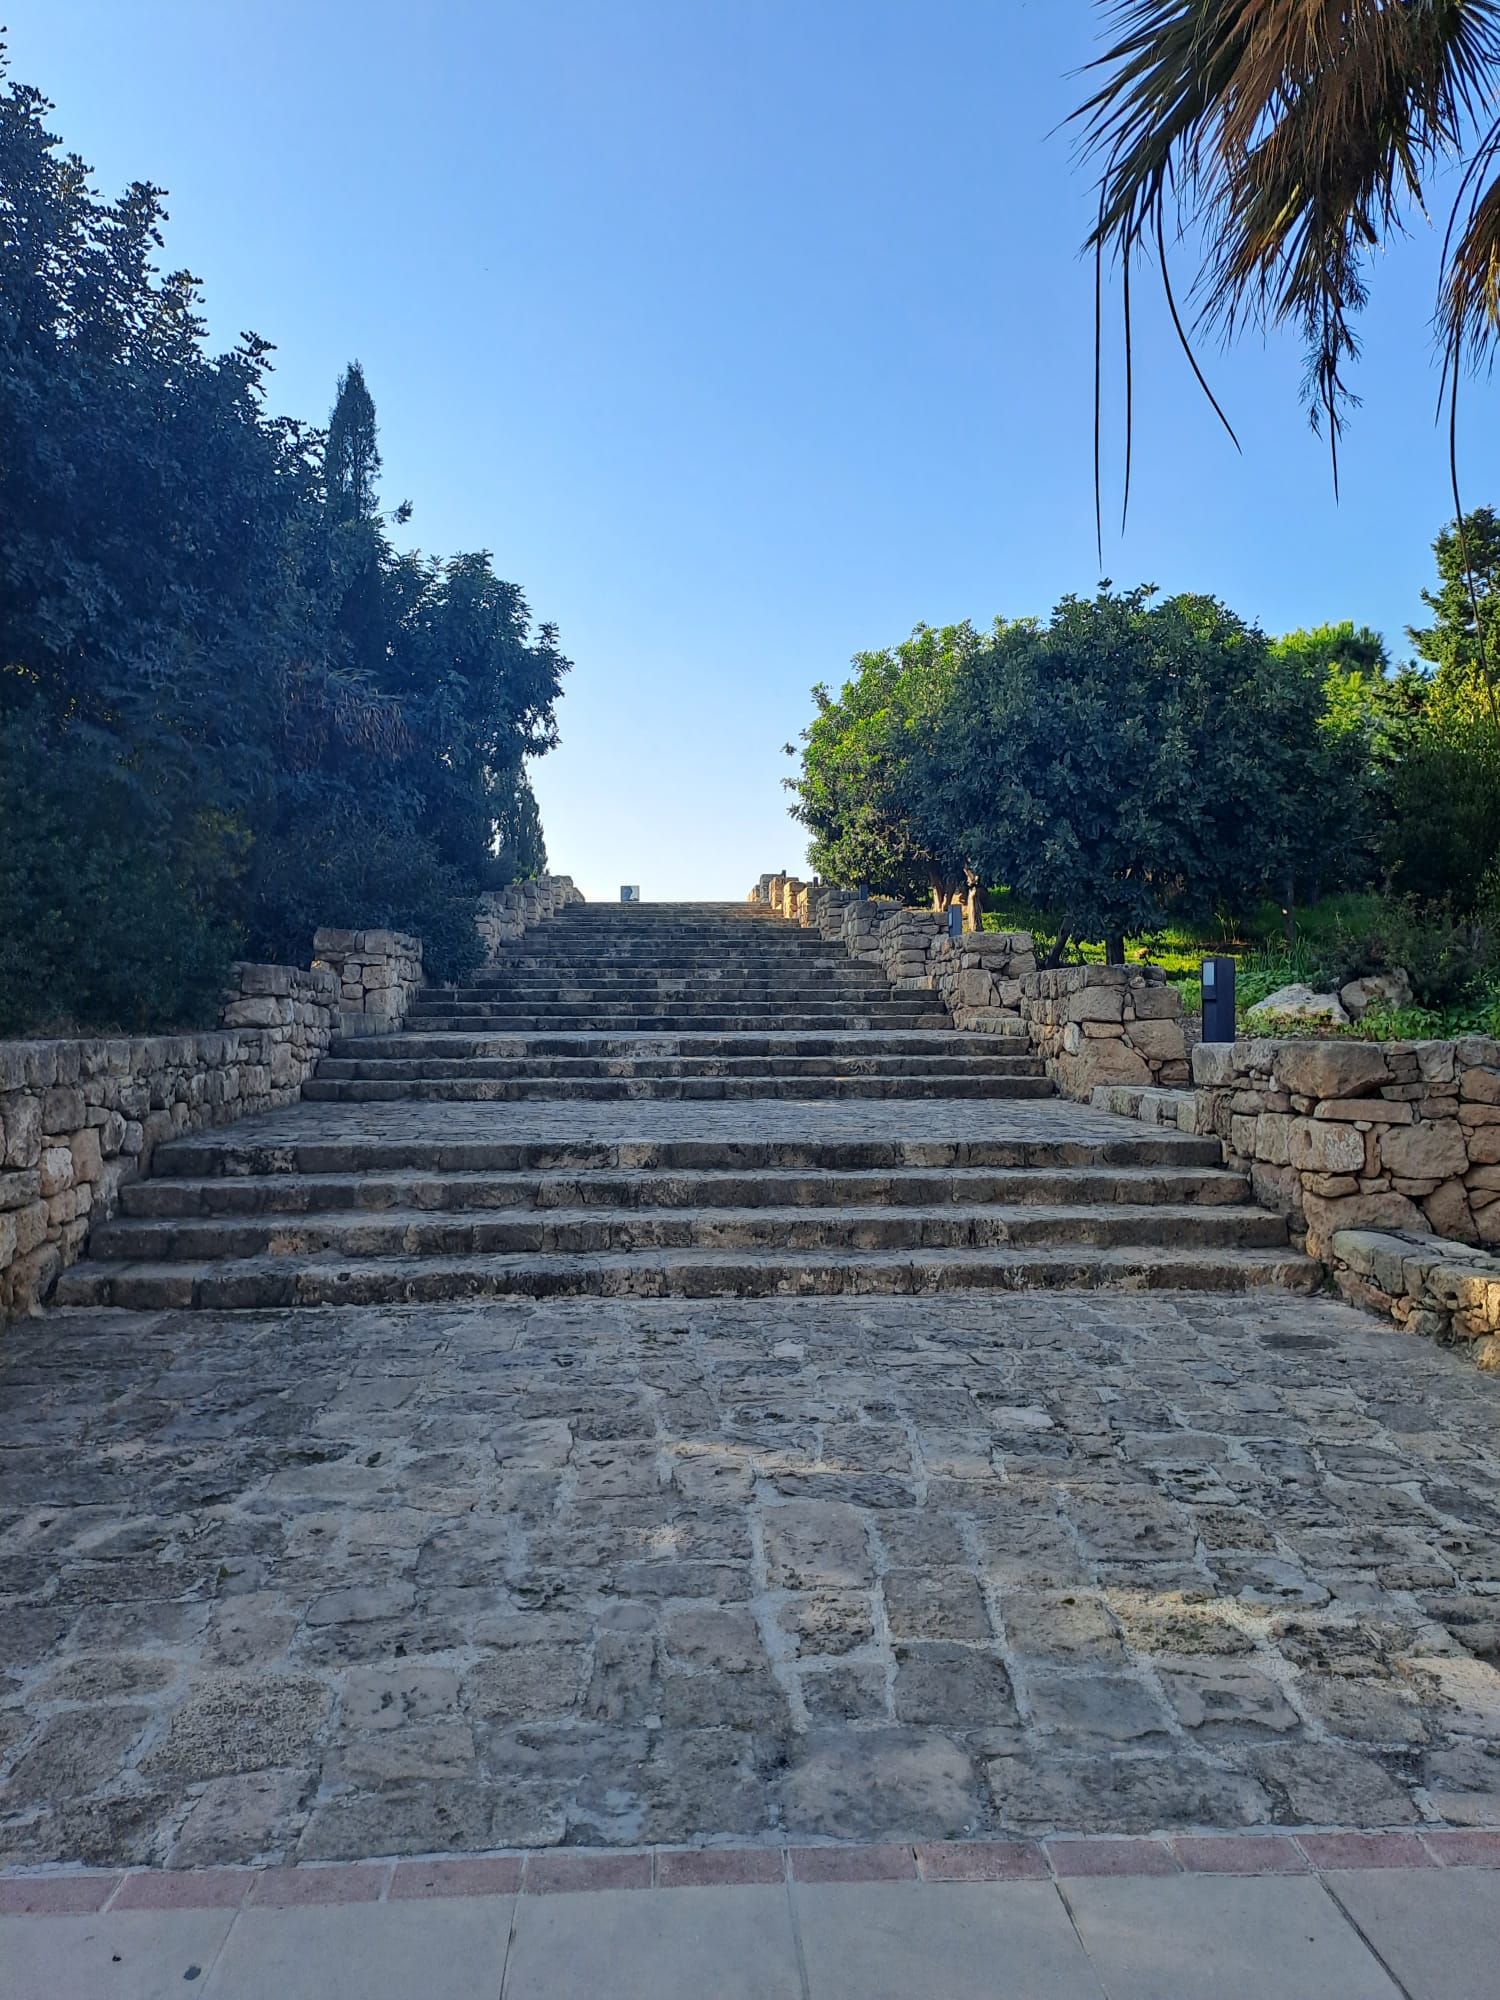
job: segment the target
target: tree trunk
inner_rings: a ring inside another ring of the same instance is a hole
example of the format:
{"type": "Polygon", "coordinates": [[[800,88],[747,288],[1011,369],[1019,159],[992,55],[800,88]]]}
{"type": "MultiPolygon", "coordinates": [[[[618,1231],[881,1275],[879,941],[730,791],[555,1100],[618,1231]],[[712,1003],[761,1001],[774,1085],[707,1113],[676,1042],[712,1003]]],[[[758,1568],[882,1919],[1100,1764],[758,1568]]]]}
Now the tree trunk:
{"type": "Polygon", "coordinates": [[[1042,969],[1047,970],[1056,969],[1060,964],[1072,935],[1071,920],[1067,920],[1060,928],[1053,945],[1044,962],[1042,969]]]}
{"type": "Polygon", "coordinates": [[[1289,948],[1295,944],[1295,878],[1293,873],[1288,871],[1284,883],[1284,930],[1286,942],[1289,948]]]}
{"type": "Polygon", "coordinates": [[[1125,965],[1125,940],[1122,934],[1112,934],[1105,939],[1106,963],[1111,966],[1125,965]]]}

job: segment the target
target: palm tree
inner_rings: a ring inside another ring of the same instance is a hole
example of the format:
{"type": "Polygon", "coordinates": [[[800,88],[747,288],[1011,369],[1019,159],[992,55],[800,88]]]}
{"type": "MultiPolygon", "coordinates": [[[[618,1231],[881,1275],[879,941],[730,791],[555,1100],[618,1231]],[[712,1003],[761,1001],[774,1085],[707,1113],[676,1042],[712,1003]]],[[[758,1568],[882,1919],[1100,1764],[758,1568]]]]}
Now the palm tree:
{"type": "Polygon", "coordinates": [[[1424,185],[1443,165],[1464,164],[1443,247],[1436,325],[1452,427],[1460,367],[1486,359],[1500,330],[1500,124],[1494,96],[1500,77],[1500,0],[1103,0],[1118,39],[1092,67],[1108,75],[1075,115],[1084,122],[1084,154],[1100,163],[1098,221],[1087,242],[1099,265],[1115,254],[1123,270],[1127,369],[1127,505],[1129,484],[1129,281],[1133,263],[1155,254],[1172,319],[1206,392],[1168,275],[1168,244],[1189,238],[1202,245],[1196,324],[1231,337],[1245,324],[1300,327],[1307,348],[1306,396],[1315,427],[1326,420],[1337,485],[1337,443],[1352,396],[1346,376],[1359,351],[1353,321],[1366,302],[1368,260],[1424,206],[1424,185]]]}

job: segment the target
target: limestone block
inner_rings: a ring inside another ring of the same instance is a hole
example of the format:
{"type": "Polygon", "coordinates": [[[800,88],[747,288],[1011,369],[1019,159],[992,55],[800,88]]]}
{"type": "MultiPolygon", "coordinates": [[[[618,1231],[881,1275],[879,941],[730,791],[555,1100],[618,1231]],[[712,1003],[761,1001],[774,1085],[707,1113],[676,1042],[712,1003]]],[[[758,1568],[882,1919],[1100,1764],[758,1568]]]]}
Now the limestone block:
{"type": "Polygon", "coordinates": [[[7,1167],[21,1169],[35,1166],[40,1158],[43,1133],[40,1101],[31,1092],[17,1092],[0,1099],[0,1131],[3,1135],[3,1161],[7,1167]]]}
{"type": "Polygon", "coordinates": [[[1126,1028],[1127,1038],[1137,1050],[1153,1062],[1186,1062],[1186,1045],[1183,1027],[1178,1019],[1163,1018],[1138,1018],[1126,1028]]]}
{"type": "Polygon", "coordinates": [[[1099,987],[1087,987],[1071,995],[1068,1003],[1067,1019],[1077,1022],[1122,1022],[1124,1013],[1124,993],[1119,988],[1099,987]]]}
{"type": "Polygon", "coordinates": [[[1320,1121],[1349,1122],[1386,1126],[1411,1125],[1416,1115],[1409,1103],[1381,1098],[1325,1099],[1315,1105],[1311,1116],[1320,1121]]]}
{"type": "Polygon", "coordinates": [[[1444,1179],[1464,1174],[1468,1166],[1468,1152],[1462,1132],[1452,1119],[1419,1122],[1403,1128],[1386,1129],[1380,1136],[1380,1162],[1384,1170],[1400,1177],[1444,1179]]]}
{"type": "Polygon", "coordinates": [[[1365,1193],[1334,1199],[1304,1194],[1303,1208],[1307,1224],[1307,1248],[1313,1256],[1324,1256],[1334,1234],[1341,1229],[1386,1229],[1423,1231],[1425,1218],[1411,1200],[1392,1191],[1365,1193]]]}
{"type": "Polygon", "coordinates": [[[97,1178],[102,1166],[102,1155],[98,1132],[92,1128],[86,1128],[74,1134],[70,1144],[73,1167],[73,1177],[75,1184],[88,1183],[97,1178]]]}
{"type": "Polygon", "coordinates": [[[72,1186],[74,1177],[73,1156],[70,1146],[48,1146],[41,1154],[39,1185],[43,1197],[51,1197],[72,1186]]]}
{"type": "Polygon", "coordinates": [[[1466,1242],[1478,1240],[1475,1222],[1463,1181],[1454,1177],[1420,1200],[1430,1229],[1440,1236],[1466,1242]]]}
{"type": "Polygon", "coordinates": [[[1372,1007],[1395,1009],[1410,1007],[1413,995],[1410,977],[1404,970],[1398,968],[1387,974],[1374,974],[1349,982],[1340,989],[1339,999],[1351,1019],[1358,1020],[1372,1007]]]}
{"type": "Polygon", "coordinates": [[[227,1028],[252,1027],[266,1028],[290,1024],[294,1018],[290,999],[273,996],[252,996],[231,1002],[224,1011],[223,1020],[227,1028]]]}
{"type": "Polygon", "coordinates": [[[1372,1087],[1390,1080],[1390,1067],[1382,1044],[1347,1041],[1309,1041],[1304,1043],[1284,1041],[1276,1045],[1274,1063],[1277,1079],[1285,1088],[1316,1098],[1352,1098],[1368,1093],[1372,1087]]]}
{"type": "Polygon", "coordinates": [[[1294,1020],[1324,1023],[1331,1026],[1347,1026],[1349,1019],[1336,994],[1316,992],[1305,984],[1293,983],[1274,992],[1248,1010],[1246,1019],[1258,1025],[1271,1026],[1278,1020],[1294,1020]]]}
{"type": "Polygon", "coordinates": [[[42,1121],[45,1132],[52,1135],[66,1135],[85,1123],[86,1108],[83,1093],[75,1086],[59,1086],[46,1090],[42,1100],[42,1121]]]}
{"type": "Polygon", "coordinates": [[[1365,1165],[1365,1144],[1363,1135],[1351,1125],[1298,1118],[1286,1122],[1287,1164],[1298,1170],[1318,1173],[1359,1174],[1365,1165]]]}

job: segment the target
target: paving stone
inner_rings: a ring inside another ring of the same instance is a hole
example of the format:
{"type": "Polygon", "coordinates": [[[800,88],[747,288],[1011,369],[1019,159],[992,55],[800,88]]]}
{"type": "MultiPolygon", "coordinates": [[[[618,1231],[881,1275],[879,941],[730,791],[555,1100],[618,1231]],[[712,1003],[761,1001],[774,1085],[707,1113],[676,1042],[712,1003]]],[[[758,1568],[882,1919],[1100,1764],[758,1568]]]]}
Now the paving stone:
{"type": "Polygon", "coordinates": [[[12,1808],[23,1800],[51,1804],[81,1798],[113,1782],[125,1766],[127,1756],[151,1718],[149,1709],[120,1705],[65,1712],[41,1724],[16,1759],[1,1797],[12,1808]]]}
{"type": "Polygon", "coordinates": [[[997,1654],[962,1645],[934,1643],[913,1644],[899,1643],[894,1648],[896,1664],[894,1699],[896,1715],[901,1721],[991,1728],[1013,1724],[1018,1718],[1014,1694],[1008,1672],[997,1654]]]}
{"type": "Polygon", "coordinates": [[[1039,1593],[1021,1590],[1004,1592],[998,1603],[1008,1645],[1019,1657],[1072,1665],[1125,1666],[1126,1654],[1105,1598],[1086,1592],[1039,1593]]]}
{"type": "Polygon", "coordinates": [[[881,1579],[889,1629],[895,1638],[937,1638],[982,1643],[993,1639],[977,1579],[966,1570],[891,1570],[881,1579]]]}
{"type": "Polygon", "coordinates": [[[1246,1768],[1277,1801],[1277,1818],[1286,1823],[1356,1827],[1400,1825],[1419,1817],[1409,1792],[1375,1759],[1340,1746],[1290,1743],[1247,1753],[1246,1768]]]}
{"type": "Polygon", "coordinates": [[[1155,1662],[1162,1685],[1184,1729],[1207,1738],[1260,1735],[1298,1731],[1302,1720],[1276,1679],[1242,1658],[1197,1657],[1187,1660],[1160,1659],[1155,1662]]]}
{"type": "Polygon", "coordinates": [[[874,1637],[874,1616],[871,1594],[864,1591],[815,1590],[795,1593],[777,1607],[777,1625],[791,1637],[800,1653],[810,1655],[841,1655],[867,1645],[874,1637]]]}
{"type": "Polygon", "coordinates": [[[799,1743],[794,1763],[778,1789],[781,1820],[789,1833],[852,1840],[870,1839],[897,1827],[913,1836],[958,1837],[974,1832],[982,1814],[974,1766],[959,1743],[939,1732],[904,1729],[871,1729],[854,1732],[813,1730],[799,1743]]]}
{"type": "Polygon", "coordinates": [[[1141,1833],[1163,1828],[1211,1826],[1229,1828],[1263,1824],[1271,1819],[1271,1795],[1255,1778],[1189,1755],[1127,1757],[1107,1754],[1064,1759],[1047,1757],[1038,1746],[1028,1752],[986,1759],[984,1773],[993,1801],[996,1826],[1007,1832],[1034,1833],[1082,1827],[1097,1833],[1141,1833]]]}
{"type": "MultiPolygon", "coordinates": [[[[1491,1383],[1457,1359],[1326,1300],[1146,1292],[845,1299],[576,1300],[126,1317],[74,1310],[10,1330],[0,1351],[0,1474],[58,1503],[15,1502],[0,1553],[0,1739],[8,1738],[0,1854],[29,1866],[62,1859],[201,1867],[265,1857],[771,1839],[890,1839],[1311,1823],[1500,1825],[1490,1701],[1492,1586],[1462,1578],[1414,1592],[1396,1579],[1405,1537],[1481,1565],[1500,1479],[1491,1383]],[[676,1477],[582,1499],[571,1474],[575,1423],[598,1471],[642,1462],[641,1412],[673,1409],[702,1457],[749,1462],[725,1426],[756,1428],[787,1474],[835,1433],[867,1498],[781,1497],[764,1476],[686,1490],[676,1477]],[[958,1473],[891,1476],[914,1496],[892,1507],[877,1461],[896,1433],[1050,1437],[1029,1410],[1073,1442],[1068,1458],[1013,1466],[963,1450],[958,1473]],[[1227,1594],[1174,1543],[1205,1530],[1215,1577],[1273,1558],[1333,1593],[1326,1604],[1227,1594]],[[174,1537],[196,1536],[210,1595],[174,1602],[155,1594],[201,1566],[153,1559],[174,1537]],[[156,1443],[163,1425],[199,1412],[244,1424],[226,1436],[156,1443]],[[1332,1478],[1321,1455],[1333,1436],[1362,1450],[1332,1478]],[[31,1442],[36,1383],[47,1384],[47,1444],[31,1442]],[[1203,1474],[1218,1498],[1165,1494],[1203,1474]]],[[[488,1142],[455,1106],[454,1144],[488,1142]]]]}
{"type": "Polygon", "coordinates": [[[308,1677],[210,1673],[202,1674],[168,1716],[164,1738],[143,1758],[141,1768],[148,1776],[175,1776],[190,1782],[224,1774],[297,1765],[305,1761],[332,1708],[332,1695],[323,1683],[308,1677]]]}
{"type": "Polygon", "coordinates": [[[302,1803],[314,1791],[315,1775],[310,1771],[258,1771],[212,1779],[201,1789],[165,1859],[171,1868],[190,1869],[265,1857],[280,1858],[300,1829],[302,1803]]]}
{"type": "Polygon", "coordinates": [[[1133,1743],[1165,1738],[1168,1733],[1167,1716],[1157,1698],[1136,1678],[1126,1675],[1099,1673],[1070,1675],[1032,1674],[1027,1678],[1026,1701],[1031,1721],[1069,1745],[1087,1746],[1102,1741],[1133,1743]]]}

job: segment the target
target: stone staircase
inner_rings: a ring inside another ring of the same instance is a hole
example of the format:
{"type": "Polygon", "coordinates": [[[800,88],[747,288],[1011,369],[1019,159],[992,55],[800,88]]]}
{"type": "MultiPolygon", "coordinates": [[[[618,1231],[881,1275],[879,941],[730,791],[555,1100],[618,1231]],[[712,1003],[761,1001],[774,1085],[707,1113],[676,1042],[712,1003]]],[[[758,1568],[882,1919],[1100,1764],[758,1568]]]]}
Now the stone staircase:
{"type": "Polygon", "coordinates": [[[1290,1252],[1284,1220],[1254,1206],[1245,1180],[1221,1167],[1217,1142],[1137,1127],[1056,1100],[1037,1060],[1020,1037],[957,1034],[931,992],[893,990],[875,969],[750,905],[577,905],[523,939],[499,967],[462,988],[428,991],[401,1033],[337,1043],[296,1108],[159,1148],[152,1178],[123,1188],[119,1216],[93,1231],[89,1258],[59,1281],[60,1304],[261,1308],[502,1296],[753,1296],[1119,1285],[1224,1290],[1313,1283],[1318,1267],[1290,1252]]]}

